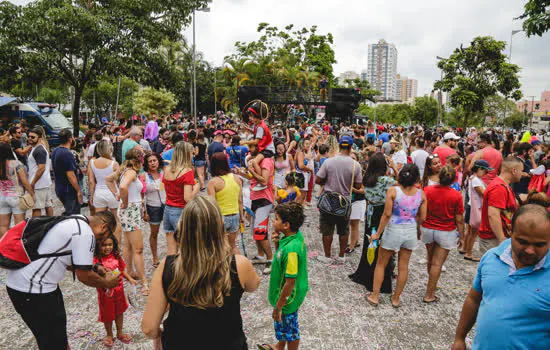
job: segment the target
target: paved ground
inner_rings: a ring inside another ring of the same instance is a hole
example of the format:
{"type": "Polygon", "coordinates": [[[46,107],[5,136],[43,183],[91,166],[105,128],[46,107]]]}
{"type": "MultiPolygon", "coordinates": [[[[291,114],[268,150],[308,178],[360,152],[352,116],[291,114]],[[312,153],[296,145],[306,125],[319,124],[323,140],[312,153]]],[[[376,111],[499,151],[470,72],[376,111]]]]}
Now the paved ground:
{"type": "MultiPolygon", "coordinates": [[[[439,294],[441,302],[431,305],[421,303],[428,277],[424,266],[416,262],[423,257],[425,251],[420,242],[411,262],[409,280],[402,298],[402,307],[396,310],[390,306],[389,296],[382,296],[379,308],[374,308],[366,303],[364,288],[350,281],[347,276],[355,270],[361,253],[357,252],[342,266],[321,264],[315,258],[322,250],[316,209],[310,207],[303,231],[307,244],[309,260],[310,291],[300,311],[300,320],[303,349],[448,349],[451,345],[462,305],[475,273],[476,264],[464,261],[455,251],[451,253],[446,263],[447,271],[441,276],[439,294]]],[[[69,341],[72,349],[102,349],[101,341],[104,335],[103,325],[97,322],[98,307],[96,290],[72,281],[72,275],[68,272],[61,286],[64,295],[68,318],[69,341]]],[[[244,294],[241,304],[244,326],[250,349],[255,348],[255,344],[274,341],[271,309],[267,301],[268,276],[262,276],[261,286],[254,294],[244,294]]],[[[11,305],[5,289],[6,271],[0,271],[0,317],[3,321],[0,339],[0,349],[37,349],[33,337],[11,305]]],[[[136,307],[130,307],[125,316],[125,330],[133,336],[133,343],[125,346],[119,342],[115,342],[115,349],[152,349],[151,342],[140,332],[140,323],[146,300],[132,292],[132,287],[127,285],[127,292],[136,302],[136,307]]],[[[145,238],[146,271],[150,280],[153,270],[150,252],[145,238]]],[[[250,237],[246,239],[249,256],[254,252],[253,241],[250,237]]],[[[165,240],[160,239],[160,251],[165,253],[165,240]]],[[[144,228],[144,237],[148,237],[148,226],[144,228]]],[[[59,202],[55,212],[60,212],[59,202]]],[[[260,274],[260,265],[256,268],[260,274]]]]}

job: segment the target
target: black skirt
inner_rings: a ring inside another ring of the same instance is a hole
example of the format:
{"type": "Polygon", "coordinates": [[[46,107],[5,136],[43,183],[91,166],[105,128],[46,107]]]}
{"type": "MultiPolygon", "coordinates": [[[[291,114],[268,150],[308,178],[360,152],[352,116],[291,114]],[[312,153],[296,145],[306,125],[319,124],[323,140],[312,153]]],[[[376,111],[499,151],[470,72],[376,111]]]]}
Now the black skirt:
{"type": "MultiPolygon", "coordinates": [[[[373,289],[374,273],[378,257],[378,247],[375,251],[375,256],[373,264],[369,265],[367,257],[367,252],[370,241],[370,236],[373,228],[377,230],[384,211],[384,205],[373,206],[373,213],[371,217],[370,224],[365,225],[365,229],[362,253],[359,265],[356,271],[348,277],[354,282],[363,285],[371,293],[373,289]]],[[[381,293],[392,294],[392,276],[394,268],[394,259],[392,257],[385,269],[384,278],[381,288],[381,293]]]]}

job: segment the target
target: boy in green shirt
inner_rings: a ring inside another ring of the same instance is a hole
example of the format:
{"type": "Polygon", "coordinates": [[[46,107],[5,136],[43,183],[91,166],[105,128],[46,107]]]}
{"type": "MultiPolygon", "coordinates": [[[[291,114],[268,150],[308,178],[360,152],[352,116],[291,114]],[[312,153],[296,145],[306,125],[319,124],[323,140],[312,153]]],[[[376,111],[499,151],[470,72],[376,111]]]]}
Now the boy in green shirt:
{"type": "Polygon", "coordinates": [[[270,349],[283,350],[288,343],[288,350],[298,349],[300,340],[300,333],[298,321],[298,310],[304,300],[308,290],[307,253],[303,235],[299,230],[305,219],[303,207],[299,204],[294,202],[289,202],[277,206],[275,210],[276,217],[274,221],[274,232],[271,236],[277,250],[273,259],[270,280],[268,299],[274,309],[272,314],[276,336],[278,343],[273,345],[266,344],[258,345],[259,349],[270,349]]]}

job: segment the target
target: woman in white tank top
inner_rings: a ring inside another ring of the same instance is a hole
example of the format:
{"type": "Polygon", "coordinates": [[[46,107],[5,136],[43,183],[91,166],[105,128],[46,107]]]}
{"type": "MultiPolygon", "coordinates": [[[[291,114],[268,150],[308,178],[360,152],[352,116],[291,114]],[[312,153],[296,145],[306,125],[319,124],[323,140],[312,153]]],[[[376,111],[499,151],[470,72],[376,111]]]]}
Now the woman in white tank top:
{"type": "MultiPolygon", "coordinates": [[[[90,191],[90,201],[95,208],[96,212],[100,212],[109,209],[116,217],[119,205],[118,201],[114,195],[107,186],[106,179],[109,175],[117,171],[119,167],[118,163],[113,158],[113,146],[110,141],[102,140],[95,147],[99,156],[97,159],[91,159],[88,165],[88,183],[90,191]]],[[[117,229],[114,234],[120,244],[121,242],[121,231],[120,223],[117,223],[117,229]]]]}
{"type": "Polygon", "coordinates": [[[148,296],[148,282],[144,270],[143,245],[143,240],[141,228],[142,213],[144,204],[142,198],[143,183],[139,180],[138,175],[142,168],[142,155],[140,150],[134,148],[127,151],[125,160],[119,170],[110,175],[106,179],[107,185],[113,194],[117,192],[116,184],[118,184],[119,190],[117,197],[120,201],[120,206],[118,214],[124,235],[124,248],[123,252],[124,259],[127,265],[127,272],[133,277],[140,280],[142,284],[142,295],[148,296]]]}

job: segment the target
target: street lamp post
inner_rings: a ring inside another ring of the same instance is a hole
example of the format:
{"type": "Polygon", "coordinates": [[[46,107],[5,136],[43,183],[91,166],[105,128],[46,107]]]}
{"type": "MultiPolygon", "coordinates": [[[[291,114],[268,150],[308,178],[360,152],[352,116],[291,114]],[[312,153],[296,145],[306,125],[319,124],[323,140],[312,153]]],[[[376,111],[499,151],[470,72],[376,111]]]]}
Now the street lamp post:
{"type": "MultiPolygon", "coordinates": [[[[206,8],[194,10],[193,12],[193,16],[192,20],[193,24],[193,35],[192,33],[193,39],[193,94],[192,109],[192,113],[194,117],[194,123],[196,128],[197,124],[197,102],[196,79],[196,36],[195,15],[196,11],[205,12],[210,12],[210,8],[206,7],[206,8]]],[[[211,1],[206,2],[212,2],[211,1]]]]}
{"type": "Polygon", "coordinates": [[[523,31],[524,30],[512,30],[511,35],[510,46],[509,63],[511,63],[512,55],[512,51],[513,37],[514,35],[523,31]]]}
{"type": "MultiPolygon", "coordinates": [[[[535,96],[526,96],[527,99],[530,98],[532,99],[531,114],[530,118],[529,119],[529,127],[533,126],[532,125],[532,121],[534,110],[534,100],[535,96]]],[[[528,100],[526,100],[527,107],[526,105],[525,111],[527,110],[528,104],[528,100]]]]}
{"type": "MultiPolygon", "coordinates": [[[[439,127],[442,123],[442,91],[441,88],[438,97],[438,125],[439,127]]],[[[436,56],[436,59],[440,61],[444,60],[448,60],[448,58],[440,57],[441,56],[436,56]]],[[[443,70],[441,70],[441,74],[440,81],[444,80],[443,79],[443,70]]]]}

